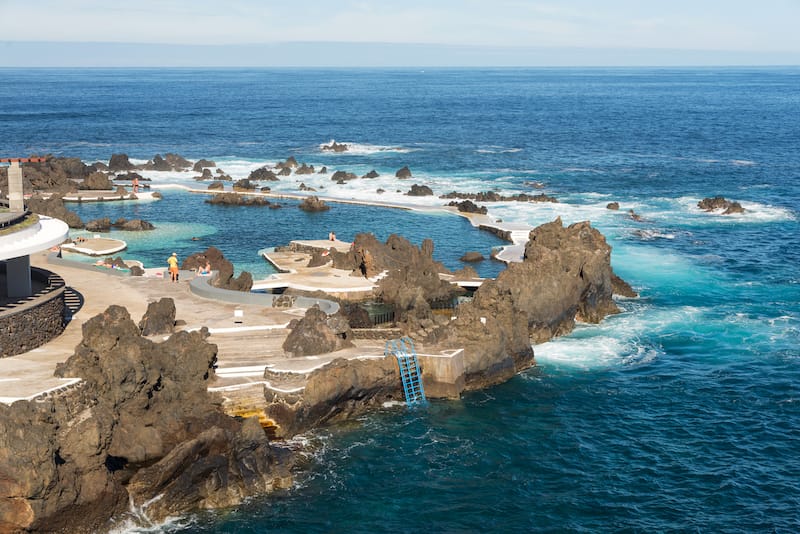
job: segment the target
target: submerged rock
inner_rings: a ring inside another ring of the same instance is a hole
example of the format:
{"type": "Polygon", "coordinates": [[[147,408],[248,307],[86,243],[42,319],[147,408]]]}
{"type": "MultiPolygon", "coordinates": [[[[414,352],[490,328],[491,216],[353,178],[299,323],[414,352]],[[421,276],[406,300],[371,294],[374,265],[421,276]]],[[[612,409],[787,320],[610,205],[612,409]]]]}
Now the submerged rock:
{"type": "Polygon", "coordinates": [[[298,205],[299,209],[309,212],[315,212],[326,211],[331,208],[323,201],[316,196],[311,196],[306,198],[298,205]]]}
{"type": "Polygon", "coordinates": [[[345,152],[349,149],[349,145],[342,143],[338,143],[333,139],[329,144],[325,145],[325,144],[320,147],[322,151],[329,151],[338,153],[345,152]]]}
{"type": "Polygon", "coordinates": [[[479,262],[484,260],[485,258],[480,252],[470,251],[463,254],[459,261],[466,262],[479,262]]]}

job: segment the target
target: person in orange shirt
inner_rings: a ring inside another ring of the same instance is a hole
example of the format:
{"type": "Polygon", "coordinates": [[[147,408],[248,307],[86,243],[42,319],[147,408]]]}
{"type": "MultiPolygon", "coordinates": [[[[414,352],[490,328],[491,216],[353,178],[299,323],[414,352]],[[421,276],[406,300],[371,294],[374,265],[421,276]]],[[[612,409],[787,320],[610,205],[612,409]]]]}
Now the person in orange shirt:
{"type": "Polygon", "coordinates": [[[179,271],[177,253],[173,252],[171,256],[167,260],[168,266],[169,266],[168,270],[171,276],[171,282],[177,282],[179,278],[179,271]]]}

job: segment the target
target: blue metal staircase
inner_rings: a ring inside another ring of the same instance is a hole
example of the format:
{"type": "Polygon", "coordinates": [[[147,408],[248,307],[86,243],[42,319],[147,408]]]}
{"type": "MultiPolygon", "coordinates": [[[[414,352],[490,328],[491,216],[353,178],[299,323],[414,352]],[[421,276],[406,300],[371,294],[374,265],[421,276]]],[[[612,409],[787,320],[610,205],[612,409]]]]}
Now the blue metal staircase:
{"type": "Polygon", "coordinates": [[[409,407],[427,404],[416,352],[413,342],[410,338],[406,337],[398,339],[386,341],[385,355],[394,355],[397,359],[406,402],[409,407]]]}

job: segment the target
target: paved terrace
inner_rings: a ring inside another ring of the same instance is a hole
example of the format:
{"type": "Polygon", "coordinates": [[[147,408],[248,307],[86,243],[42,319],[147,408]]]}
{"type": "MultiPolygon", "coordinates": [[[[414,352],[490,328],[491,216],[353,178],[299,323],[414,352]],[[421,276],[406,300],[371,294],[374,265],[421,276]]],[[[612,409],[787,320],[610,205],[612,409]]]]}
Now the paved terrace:
{"type": "MultiPolygon", "coordinates": [[[[264,395],[264,369],[268,367],[277,372],[286,373],[274,387],[280,389],[302,387],[307,373],[339,357],[354,358],[383,356],[383,341],[357,340],[355,348],[326,355],[291,359],[280,348],[288,332],[286,328],[290,320],[304,316],[304,308],[276,308],[223,302],[201,298],[190,291],[189,282],[195,274],[182,270],[181,282],[173,283],[158,274],[165,269],[148,269],[148,276],[139,277],[119,276],[105,271],[88,269],[84,266],[50,265],[45,252],[31,255],[32,264],[53,270],[63,277],[67,284],[83,296],[83,306],[73,317],[62,335],[41,347],[24,354],[0,359],[0,401],[9,404],[17,400],[32,400],[52,392],[79,386],[79,380],[53,377],[56,364],[69,358],[82,338],[82,323],[104,311],[112,303],[126,307],[134,321],[138,322],[146,310],[148,303],[164,297],[173,297],[176,307],[176,320],[186,322],[177,328],[191,330],[207,326],[212,334],[209,341],[218,345],[218,380],[209,388],[224,394],[229,413],[244,414],[256,412],[263,416],[264,395]]],[[[159,341],[166,336],[156,336],[159,341]]]]}

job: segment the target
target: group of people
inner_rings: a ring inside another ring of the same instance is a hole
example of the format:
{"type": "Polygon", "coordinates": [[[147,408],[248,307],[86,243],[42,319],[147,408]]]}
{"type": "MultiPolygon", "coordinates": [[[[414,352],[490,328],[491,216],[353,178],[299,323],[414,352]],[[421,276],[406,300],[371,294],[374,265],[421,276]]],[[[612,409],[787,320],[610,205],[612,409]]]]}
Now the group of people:
{"type": "MultiPolygon", "coordinates": [[[[179,282],[179,277],[180,269],[179,269],[177,253],[173,252],[171,256],[167,258],[168,270],[172,282],[179,282]]],[[[197,267],[196,272],[198,276],[206,276],[211,274],[212,269],[210,261],[206,258],[206,262],[204,266],[197,267]]]]}

